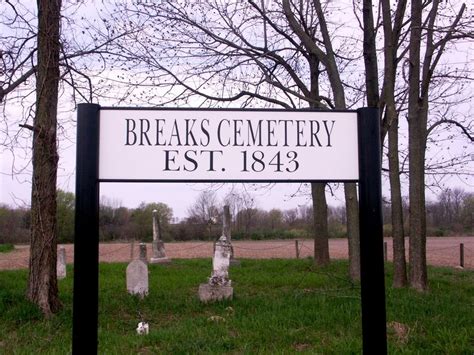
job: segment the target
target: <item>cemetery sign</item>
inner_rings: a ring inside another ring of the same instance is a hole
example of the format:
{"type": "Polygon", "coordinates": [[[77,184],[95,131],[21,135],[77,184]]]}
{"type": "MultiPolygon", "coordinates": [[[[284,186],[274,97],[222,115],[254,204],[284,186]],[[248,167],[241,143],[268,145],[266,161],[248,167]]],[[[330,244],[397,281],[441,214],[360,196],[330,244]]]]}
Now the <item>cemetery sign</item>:
{"type": "Polygon", "coordinates": [[[273,110],[176,110],[164,109],[122,110],[103,108],[100,114],[100,154],[99,178],[103,181],[117,180],[204,181],[263,181],[358,180],[357,112],[353,111],[339,112],[335,111],[273,110]]]}
{"type": "Polygon", "coordinates": [[[73,331],[72,354],[96,354],[98,335],[99,208],[100,182],[248,182],[252,181],[273,182],[359,182],[359,212],[362,330],[363,352],[382,354],[387,352],[382,216],[380,124],[378,110],[374,108],[361,108],[356,111],[189,109],[107,108],[94,104],[80,104],[78,108],[77,131],[74,267],[73,331]]]}

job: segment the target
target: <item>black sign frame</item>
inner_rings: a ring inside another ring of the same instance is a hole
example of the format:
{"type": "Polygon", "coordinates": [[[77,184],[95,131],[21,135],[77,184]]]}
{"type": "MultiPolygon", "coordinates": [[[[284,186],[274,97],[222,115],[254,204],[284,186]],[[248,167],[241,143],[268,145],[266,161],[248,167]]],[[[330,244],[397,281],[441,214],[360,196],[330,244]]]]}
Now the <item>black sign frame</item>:
{"type": "MultiPolygon", "coordinates": [[[[99,165],[99,127],[101,106],[96,104],[79,104],[77,120],[76,183],[74,259],[74,276],[72,350],[73,354],[97,354],[98,340],[99,247],[99,165]]],[[[364,353],[385,354],[387,349],[385,291],[381,178],[381,151],[379,115],[377,108],[361,108],[356,110],[358,123],[359,193],[360,251],[361,285],[362,336],[364,353]]],[[[161,182],[157,180],[142,182],[161,182]]],[[[330,182],[316,180],[312,182],[330,182]]]]}

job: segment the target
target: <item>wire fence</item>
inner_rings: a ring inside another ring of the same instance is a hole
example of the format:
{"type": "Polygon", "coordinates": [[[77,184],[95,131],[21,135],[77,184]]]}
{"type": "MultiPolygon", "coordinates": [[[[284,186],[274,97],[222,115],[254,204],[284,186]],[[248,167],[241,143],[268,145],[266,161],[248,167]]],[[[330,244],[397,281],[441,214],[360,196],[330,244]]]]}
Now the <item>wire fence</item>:
{"type": "MultiPolygon", "coordinates": [[[[464,238],[465,240],[461,242],[453,242],[448,245],[440,246],[434,240],[428,240],[426,248],[426,259],[428,265],[441,266],[445,266],[461,268],[474,269],[474,238],[464,238]]],[[[384,255],[386,261],[392,261],[393,253],[387,242],[384,242],[384,255]]],[[[409,263],[409,247],[405,245],[407,261],[409,263]]],[[[446,244],[446,239],[442,240],[443,244],[446,244]]]]}
{"type": "MultiPolygon", "coordinates": [[[[254,258],[258,259],[281,258],[306,258],[314,256],[314,241],[309,239],[301,240],[257,241],[232,241],[234,252],[234,258],[254,258]]],[[[426,250],[426,256],[428,265],[445,266],[470,269],[474,269],[474,238],[461,238],[461,242],[454,240],[434,238],[428,238],[426,250]]],[[[139,241],[128,241],[119,243],[101,243],[99,247],[99,262],[127,262],[139,257],[139,241]]],[[[175,242],[165,243],[165,249],[168,258],[211,258],[213,253],[213,242],[200,242],[175,242]]],[[[0,253],[0,269],[15,269],[28,268],[29,262],[29,248],[25,246],[20,246],[10,253],[0,253]]],[[[331,259],[344,259],[348,257],[348,247],[346,239],[329,239],[329,251],[331,259]]],[[[392,239],[386,239],[384,243],[385,261],[393,261],[392,239]]],[[[67,263],[73,263],[74,248],[72,244],[60,245],[66,249],[67,263]]],[[[146,243],[147,255],[152,257],[152,248],[151,243],[146,243]]],[[[409,249],[406,245],[407,261],[409,261],[409,249]]]]}

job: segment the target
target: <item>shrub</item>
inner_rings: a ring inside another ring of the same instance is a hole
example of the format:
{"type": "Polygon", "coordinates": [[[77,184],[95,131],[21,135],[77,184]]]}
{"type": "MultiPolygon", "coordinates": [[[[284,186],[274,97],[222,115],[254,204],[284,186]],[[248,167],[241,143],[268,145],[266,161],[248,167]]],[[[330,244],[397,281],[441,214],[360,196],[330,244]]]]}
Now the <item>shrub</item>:
{"type": "Polygon", "coordinates": [[[0,252],[3,253],[9,252],[13,250],[14,250],[14,245],[9,243],[5,244],[0,244],[0,252]]]}
{"type": "Polygon", "coordinates": [[[328,227],[329,238],[343,238],[347,237],[347,229],[345,225],[339,224],[330,224],[328,227]]]}
{"type": "Polygon", "coordinates": [[[428,227],[427,230],[427,236],[432,236],[439,237],[446,236],[446,231],[444,228],[440,228],[428,227]]]}

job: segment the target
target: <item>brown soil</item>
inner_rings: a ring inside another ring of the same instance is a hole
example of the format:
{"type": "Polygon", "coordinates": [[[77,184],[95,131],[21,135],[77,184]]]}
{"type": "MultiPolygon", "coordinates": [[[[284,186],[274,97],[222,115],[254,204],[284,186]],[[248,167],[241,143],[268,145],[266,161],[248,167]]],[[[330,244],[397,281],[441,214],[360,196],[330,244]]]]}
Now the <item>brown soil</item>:
{"type": "MultiPolygon", "coordinates": [[[[427,256],[428,264],[442,266],[459,267],[460,261],[460,243],[464,243],[464,268],[474,269],[474,237],[429,237],[427,241],[427,256]]],[[[232,241],[236,258],[296,258],[296,240],[274,240],[272,241],[232,241]]],[[[164,244],[168,258],[210,258],[212,254],[212,242],[174,242],[164,244]]],[[[99,251],[101,262],[127,262],[138,255],[138,242],[122,242],[120,243],[101,243],[99,251]]],[[[28,268],[29,246],[21,245],[15,247],[14,251],[7,253],[0,253],[0,269],[28,268]]],[[[346,239],[331,239],[329,243],[331,259],[342,259],[347,258],[348,252],[346,239]]],[[[313,240],[299,240],[298,245],[300,259],[313,255],[313,240]]],[[[73,244],[65,245],[68,264],[73,262],[73,244]]],[[[388,261],[392,259],[392,240],[387,238],[388,261]]],[[[151,245],[148,243],[148,256],[151,257],[151,245]]]]}

